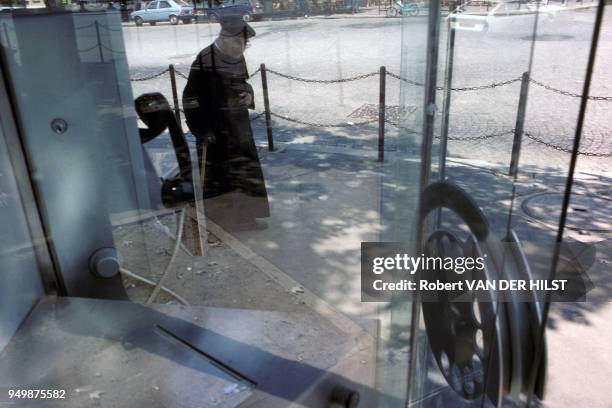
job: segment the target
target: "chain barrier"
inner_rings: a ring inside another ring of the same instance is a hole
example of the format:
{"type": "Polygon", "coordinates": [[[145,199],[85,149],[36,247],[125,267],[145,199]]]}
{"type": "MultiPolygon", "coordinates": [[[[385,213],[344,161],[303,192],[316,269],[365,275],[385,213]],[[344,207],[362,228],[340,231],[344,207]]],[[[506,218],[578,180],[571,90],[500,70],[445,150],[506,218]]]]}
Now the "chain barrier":
{"type": "Polygon", "coordinates": [[[255,116],[254,114],[251,118],[252,121],[257,120],[261,117],[265,115],[265,112],[255,112],[255,116]]]}
{"type": "MultiPolygon", "coordinates": [[[[502,132],[478,136],[468,137],[448,137],[448,140],[459,141],[459,142],[485,140],[514,134],[515,128],[502,132]]],[[[569,148],[565,148],[543,140],[528,132],[524,132],[524,135],[528,138],[536,142],[558,151],[566,153],[571,153],[574,151],[569,148]]],[[[612,157],[612,153],[600,153],[579,151],[578,154],[589,157],[612,157]]],[[[394,126],[400,129],[409,131],[413,133],[418,133],[413,130],[401,126],[397,123],[386,119],[385,122],[394,126]]],[[[435,138],[440,140],[440,136],[436,135],[435,138]]]]}
{"type": "MultiPolygon", "coordinates": [[[[549,142],[547,142],[539,138],[528,132],[524,132],[524,135],[531,140],[544,145],[555,150],[560,151],[566,153],[573,153],[573,149],[563,147],[555,145],[549,142]]],[[[578,155],[581,155],[589,157],[612,157],[612,153],[604,153],[588,152],[584,152],[578,151],[578,155]]]]}
{"type": "Polygon", "coordinates": [[[112,48],[108,47],[105,45],[104,44],[100,44],[101,47],[112,53],[125,54],[125,51],[123,51],[113,50],[112,48]]]}
{"type": "MultiPolygon", "coordinates": [[[[302,125],[320,128],[345,128],[364,125],[378,122],[379,118],[358,122],[332,123],[318,123],[298,119],[270,111],[270,116],[290,122],[302,125]]],[[[288,79],[308,83],[318,83],[322,84],[341,83],[359,80],[379,75],[378,71],[352,77],[329,80],[308,79],[281,73],[267,68],[266,72],[288,79]]],[[[501,132],[477,136],[463,137],[448,137],[448,140],[463,142],[485,140],[514,134],[515,130],[511,129],[501,132]]],[[[452,91],[472,91],[495,88],[521,81],[521,77],[485,85],[466,87],[459,87],[451,88],[452,91]]],[[[528,132],[524,132],[524,136],[535,142],[555,150],[566,153],[572,153],[572,149],[560,146],[547,142],[528,132]]],[[[556,93],[572,97],[581,97],[581,95],[557,89],[535,80],[529,79],[534,84],[556,93]]],[[[158,73],[129,79],[134,82],[147,81],[161,76],[169,72],[169,68],[158,73]]],[[[406,79],[387,70],[386,74],[398,80],[418,86],[423,86],[422,83],[406,79]]],[[[583,152],[579,150],[578,155],[593,157],[612,157],[612,153],[583,152]]],[[[414,133],[418,133],[411,129],[406,128],[391,120],[385,118],[384,122],[397,128],[414,133]]],[[[589,99],[593,100],[612,101],[612,97],[590,96],[589,99]]],[[[257,112],[250,120],[257,120],[264,116],[266,112],[257,112]]],[[[175,69],[176,75],[188,80],[187,75],[175,69]]],[[[252,78],[256,75],[261,73],[261,68],[257,68],[248,78],[252,78]]],[[[99,45],[94,46],[81,52],[91,51],[99,45]]],[[[435,87],[439,90],[444,90],[444,87],[435,87]]],[[[107,50],[115,52],[107,47],[102,45],[107,50]]],[[[434,137],[440,140],[440,135],[434,137]]]]}
{"type": "Polygon", "coordinates": [[[134,82],[138,82],[150,80],[161,76],[169,72],[169,68],[166,69],[156,74],[155,74],[147,76],[134,78],[130,78],[130,81],[134,82]]]}
{"type": "MultiPolygon", "coordinates": [[[[509,130],[497,133],[490,134],[478,136],[468,137],[448,137],[448,140],[461,141],[472,141],[485,140],[514,134],[515,129],[511,129],[509,130]]],[[[436,139],[440,139],[440,136],[435,136],[436,139]]]]}
{"type": "MultiPolygon", "coordinates": [[[[286,74],[270,69],[265,70],[274,75],[299,82],[327,84],[350,82],[360,80],[379,75],[378,71],[351,77],[330,80],[308,79],[286,74]]],[[[451,90],[456,92],[475,91],[487,89],[492,89],[512,84],[521,81],[521,77],[517,77],[506,81],[496,82],[491,84],[465,87],[452,87],[451,90]]],[[[551,86],[530,78],[530,82],[545,89],[565,96],[574,97],[580,97],[583,95],[558,89],[551,86]]],[[[422,83],[404,78],[390,71],[386,71],[387,75],[398,80],[417,86],[425,86],[422,83]]],[[[588,96],[588,100],[605,101],[612,101],[612,96],[588,96]]],[[[157,75],[143,78],[133,79],[133,81],[140,81],[154,78],[163,74],[166,70],[157,75]]],[[[184,79],[188,79],[187,75],[175,69],[176,74],[184,79]]],[[[249,75],[251,79],[261,72],[261,68],[259,68],[249,75]]],[[[446,87],[437,86],[436,89],[442,91],[446,87]]],[[[110,49],[103,45],[101,46],[112,52],[119,52],[110,49]]],[[[96,47],[95,46],[86,50],[82,50],[82,52],[88,51],[96,47]]],[[[86,28],[94,24],[78,28],[86,28]]]]}
{"type": "MultiPolygon", "coordinates": [[[[451,91],[473,91],[487,89],[491,89],[504,86],[509,85],[513,83],[521,81],[521,77],[516,78],[505,81],[494,83],[487,85],[476,86],[466,87],[451,87],[451,91]]],[[[439,90],[444,90],[444,87],[435,87],[439,90]]]]}
{"type": "Polygon", "coordinates": [[[373,72],[352,77],[329,80],[309,79],[299,77],[281,73],[270,69],[266,68],[266,72],[288,79],[293,80],[300,82],[311,83],[329,84],[336,83],[342,83],[360,80],[375,76],[380,74],[377,72],[373,72]]]}
{"type": "Polygon", "coordinates": [[[398,80],[417,86],[424,86],[424,84],[404,78],[392,72],[387,70],[386,73],[389,76],[398,80]]]}
{"type": "Polygon", "coordinates": [[[97,43],[91,47],[84,49],[80,49],[76,50],[80,53],[83,53],[91,51],[98,48],[99,48],[97,43]]]}
{"type": "MultiPolygon", "coordinates": [[[[326,124],[303,121],[272,112],[270,115],[287,121],[299,124],[316,127],[348,127],[362,125],[377,122],[378,119],[366,121],[350,124],[351,123],[339,124],[326,124]]],[[[467,141],[485,140],[514,134],[515,129],[511,129],[501,132],[471,137],[448,137],[448,140],[458,141],[462,142],[467,141]]],[[[561,147],[544,141],[527,132],[523,134],[528,138],[536,142],[543,144],[548,147],[566,153],[572,153],[571,149],[561,147]]],[[[579,151],[577,154],[592,157],[612,157],[612,153],[605,153],[585,152],[579,151]]],[[[403,127],[397,123],[390,120],[385,120],[385,123],[392,125],[396,127],[416,134],[417,132],[411,129],[403,127]]],[[[264,116],[265,112],[257,112],[250,120],[257,120],[263,116],[264,116]]],[[[435,138],[440,140],[440,136],[436,135],[435,138]]]]}
{"type": "Polygon", "coordinates": [[[105,29],[109,31],[113,31],[115,32],[122,31],[122,28],[112,28],[102,23],[94,21],[94,22],[83,26],[75,27],[75,30],[80,30],[88,28],[93,27],[97,24],[100,27],[105,29]]]}
{"type": "Polygon", "coordinates": [[[360,122],[351,123],[347,122],[348,123],[332,124],[318,123],[305,121],[293,118],[273,112],[269,112],[271,116],[275,117],[291,122],[308,126],[323,128],[338,128],[358,126],[376,122],[378,121],[378,119],[360,122]]]}
{"type": "Polygon", "coordinates": [[[409,133],[418,134],[419,132],[401,125],[397,122],[387,119],[385,119],[384,122],[393,126],[401,130],[409,132],[409,133]]]}
{"type": "MultiPolygon", "coordinates": [[[[486,85],[473,86],[469,87],[452,87],[450,91],[474,91],[486,89],[492,89],[498,87],[509,85],[513,83],[521,81],[521,77],[516,78],[512,79],[506,81],[498,82],[486,85]]],[[[387,71],[387,75],[391,76],[391,77],[404,82],[417,86],[424,86],[424,84],[419,82],[407,79],[400,76],[389,71],[387,71]]],[[[436,90],[444,91],[447,88],[440,86],[436,86],[436,90]]]]}
{"type": "MultiPolygon", "coordinates": [[[[534,79],[530,78],[530,82],[534,83],[534,84],[552,92],[560,94],[565,96],[581,98],[583,96],[580,94],[571,92],[555,88],[551,86],[538,81],[534,79]]],[[[607,101],[608,102],[612,101],[612,96],[587,96],[587,100],[603,101],[607,101]]]]}
{"type": "Polygon", "coordinates": [[[175,67],[175,73],[180,77],[187,80],[188,78],[188,76],[177,69],[175,67]]]}
{"type": "MultiPolygon", "coordinates": [[[[188,79],[188,75],[187,75],[175,68],[175,73],[180,77],[187,80],[188,79]]],[[[259,68],[249,76],[249,79],[252,78],[260,72],[262,70],[259,68]]]]}
{"type": "MultiPolygon", "coordinates": [[[[472,141],[485,140],[499,137],[513,134],[515,129],[510,129],[502,132],[471,137],[453,137],[449,136],[447,140],[460,141],[472,141]]],[[[400,125],[399,123],[386,119],[385,123],[389,124],[399,129],[415,134],[419,134],[419,132],[409,128],[400,125]]],[[[433,138],[438,139],[442,138],[439,135],[435,135],[433,138]]]]}
{"type": "Polygon", "coordinates": [[[108,31],[117,32],[122,31],[122,28],[111,28],[111,27],[106,25],[102,23],[98,23],[99,26],[107,30],[108,31]]]}
{"type": "Polygon", "coordinates": [[[79,27],[75,27],[75,30],[79,30],[84,29],[95,26],[95,22],[93,23],[92,23],[82,26],[79,27]]]}

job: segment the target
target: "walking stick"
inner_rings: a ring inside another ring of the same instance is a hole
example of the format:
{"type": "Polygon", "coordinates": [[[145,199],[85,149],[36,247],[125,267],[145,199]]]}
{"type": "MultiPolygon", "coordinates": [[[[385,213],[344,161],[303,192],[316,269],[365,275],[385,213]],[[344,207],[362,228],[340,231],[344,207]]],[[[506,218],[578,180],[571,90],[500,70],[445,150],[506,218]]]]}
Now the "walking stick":
{"type": "Polygon", "coordinates": [[[197,170],[198,181],[194,180],[194,195],[195,201],[193,205],[194,218],[199,228],[199,236],[200,240],[197,250],[200,256],[205,255],[207,251],[208,233],[205,220],[204,200],[204,196],[207,150],[208,140],[204,139],[203,143],[197,143],[196,148],[196,156],[194,173],[197,170]]]}
{"type": "Polygon", "coordinates": [[[201,153],[200,151],[198,155],[202,158],[200,158],[200,184],[202,200],[204,199],[204,192],[205,182],[206,168],[207,148],[208,142],[206,141],[201,148],[201,153]]]}

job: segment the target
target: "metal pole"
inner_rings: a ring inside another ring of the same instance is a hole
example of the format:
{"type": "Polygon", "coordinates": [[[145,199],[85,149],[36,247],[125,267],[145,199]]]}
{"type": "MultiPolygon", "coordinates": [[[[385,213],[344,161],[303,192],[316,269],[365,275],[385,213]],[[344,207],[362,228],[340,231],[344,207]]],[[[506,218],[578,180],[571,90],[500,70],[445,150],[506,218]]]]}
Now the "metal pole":
{"type": "Polygon", "coordinates": [[[176,84],[176,75],[174,66],[170,63],[169,69],[171,84],[172,93],[174,105],[174,109],[176,120],[180,127],[181,122],[178,96],[176,84]]]}
{"type": "Polygon", "coordinates": [[[272,129],[271,118],[271,114],[269,104],[269,99],[267,81],[267,76],[265,64],[261,64],[260,68],[262,83],[263,92],[266,124],[268,143],[268,147],[269,151],[274,151],[274,147],[272,129]]]}
{"type": "Polygon", "coordinates": [[[386,108],[385,104],[386,82],[386,70],[385,66],[381,66],[379,75],[380,79],[379,86],[379,120],[378,143],[378,161],[383,163],[384,159],[384,144],[385,122],[385,118],[386,108]]]}
{"type": "MultiPolygon", "coordinates": [[[[426,74],[425,83],[423,128],[419,188],[419,195],[426,188],[430,181],[430,176],[436,112],[436,92],[439,50],[440,30],[440,0],[430,0],[428,21],[427,40],[426,74]]],[[[421,293],[417,291],[413,300],[410,341],[410,358],[408,392],[409,405],[417,408],[421,408],[425,393],[427,376],[419,375],[426,371],[427,361],[427,336],[421,329],[421,293]]],[[[421,253],[426,231],[426,220],[417,216],[416,237],[416,253],[421,253]]],[[[420,281],[422,270],[416,272],[416,279],[420,281]]],[[[421,213],[421,203],[419,203],[417,214],[421,213]]]]}
{"type": "Polygon", "coordinates": [[[99,53],[101,62],[104,62],[104,57],[102,47],[101,38],[99,28],[99,24],[97,20],[96,20],[94,26],[95,24],[95,28],[96,34],[98,47],[99,49],[99,53]]]}
{"type": "Polygon", "coordinates": [[[524,72],[522,76],[520,96],[514,134],[514,139],[509,172],[509,176],[512,176],[516,177],[518,173],[518,164],[520,153],[523,132],[527,99],[529,80],[529,72],[524,72]]]}
{"type": "MultiPolygon", "coordinates": [[[[443,181],[445,180],[448,137],[449,121],[452,91],[453,68],[454,56],[455,30],[453,27],[453,23],[452,18],[448,20],[448,33],[449,31],[447,50],[446,76],[445,87],[445,95],[443,111],[441,135],[440,139],[439,166],[439,175],[438,180],[443,181]]],[[[438,209],[436,213],[435,223],[438,230],[441,226],[442,214],[442,209],[438,209]]]]}

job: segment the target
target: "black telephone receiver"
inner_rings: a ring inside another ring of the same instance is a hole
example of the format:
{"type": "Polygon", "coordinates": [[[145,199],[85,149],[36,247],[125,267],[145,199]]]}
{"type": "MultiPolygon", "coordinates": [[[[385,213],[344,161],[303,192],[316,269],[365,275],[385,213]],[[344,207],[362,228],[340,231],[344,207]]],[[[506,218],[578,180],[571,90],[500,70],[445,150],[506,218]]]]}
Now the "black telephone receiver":
{"type": "Polygon", "coordinates": [[[167,207],[175,207],[195,200],[193,185],[193,171],[190,153],[187,141],[166,98],[160,92],[141,94],[135,101],[135,108],[138,115],[147,128],[139,128],[140,139],[143,144],[154,139],[168,128],[178,164],[178,175],[162,180],[162,203],[167,207]]]}

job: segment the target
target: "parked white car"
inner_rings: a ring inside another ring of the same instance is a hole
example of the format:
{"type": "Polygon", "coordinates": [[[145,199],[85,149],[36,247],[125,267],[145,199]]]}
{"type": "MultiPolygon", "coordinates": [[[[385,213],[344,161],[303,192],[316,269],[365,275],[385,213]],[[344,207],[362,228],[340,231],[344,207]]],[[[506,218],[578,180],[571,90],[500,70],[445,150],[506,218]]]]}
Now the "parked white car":
{"type": "Polygon", "coordinates": [[[495,2],[476,0],[472,0],[465,3],[458,7],[446,17],[451,20],[451,26],[457,30],[484,32],[532,32],[536,13],[539,12],[539,24],[545,24],[554,18],[555,11],[543,3],[526,2],[515,0],[495,2]]]}

